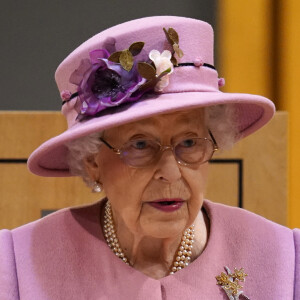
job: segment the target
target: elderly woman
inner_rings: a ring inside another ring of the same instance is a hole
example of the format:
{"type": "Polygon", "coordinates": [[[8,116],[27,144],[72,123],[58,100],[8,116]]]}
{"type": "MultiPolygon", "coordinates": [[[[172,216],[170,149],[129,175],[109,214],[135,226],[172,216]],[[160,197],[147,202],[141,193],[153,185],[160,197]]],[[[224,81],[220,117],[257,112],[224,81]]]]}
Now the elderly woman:
{"type": "Polygon", "coordinates": [[[69,130],[46,142],[31,155],[28,164],[33,173],[44,176],[59,176],[80,175],[95,192],[105,190],[106,198],[91,205],[61,210],[42,219],[10,231],[3,229],[0,233],[0,300],[63,299],[291,299],[300,299],[300,231],[286,228],[244,210],[210,202],[204,199],[209,160],[218,149],[225,148],[258,129],[271,119],[275,108],[270,100],[255,95],[221,93],[218,88],[223,83],[213,65],[213,33],[209,24],[196,20],[178,17],[151,17],[121,24],[98,34],[84,43],[66,58],[56,71],[56,79],[63,101],[62,111],[68,122],[69,130]]]}

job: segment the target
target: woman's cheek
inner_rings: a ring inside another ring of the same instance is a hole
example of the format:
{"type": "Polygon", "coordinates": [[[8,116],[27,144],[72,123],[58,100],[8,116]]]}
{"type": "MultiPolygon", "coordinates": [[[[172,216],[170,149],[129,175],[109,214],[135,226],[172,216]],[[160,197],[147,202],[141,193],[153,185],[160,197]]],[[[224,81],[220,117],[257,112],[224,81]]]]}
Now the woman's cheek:
{"type": "Polygon", "coordinates": [[[140,219],[142,208],[143,210],[142,196],[148,184],[152,177],[146,172],[141,172],[141,169],[126,168],[122,170],[120,175],[111,187],[111,193],[107,195],[115,209],[117,210],[118,216],[122,218],[124,223],[131,228],[136,226],[139,222],[139,217],[140,219]]]}

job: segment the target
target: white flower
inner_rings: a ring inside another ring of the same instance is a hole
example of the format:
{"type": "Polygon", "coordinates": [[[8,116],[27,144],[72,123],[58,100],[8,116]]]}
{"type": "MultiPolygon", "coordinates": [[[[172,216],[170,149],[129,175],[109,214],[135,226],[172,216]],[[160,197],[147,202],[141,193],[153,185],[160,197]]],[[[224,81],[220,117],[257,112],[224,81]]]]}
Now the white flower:
{"type": "Polygon", "coordinates": [[[156,92],[157,91],[161,91],[166,87],[168,86],[169,82],[169,76],[173,71],[174,67],[171,61],[172,55],[170,51],[169,50],[165,50],[161,53],[157,50],[152,50],[149,54],[149,58],[152,60],[155,65],[156,69],[156,75],[158,76],[163,72],[169,69],[171,69],[171,71],[167,74],[162,77],[155,87],[156,92]]]}

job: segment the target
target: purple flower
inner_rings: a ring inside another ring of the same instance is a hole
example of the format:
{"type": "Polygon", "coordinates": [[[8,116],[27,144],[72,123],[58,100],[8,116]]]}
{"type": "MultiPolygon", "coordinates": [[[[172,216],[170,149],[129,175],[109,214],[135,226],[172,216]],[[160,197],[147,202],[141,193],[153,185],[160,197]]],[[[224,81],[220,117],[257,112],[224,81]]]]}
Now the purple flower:
{"type": "MultiPolygon", "coordinates": [[[[107,50],[103,49],[90,51],[90,61],[87,67],[87,60],[83,64],[85,70],[78,87],[78,93],[81,104],[79,116],[92,116],[109,107],[117,106],[123,103],[135,101],[139,99],[142,96],[143,92],[137,91],[140,86],[145,83],[146,80],[140,76],[137,70],[137,66],[135,63],[129,72],[123,69],[119,63],[112,62],[108,60],[109,54],[107,50]]],[[[77,70],[75,75],[78,76],[79,70],[77,70]]]]}

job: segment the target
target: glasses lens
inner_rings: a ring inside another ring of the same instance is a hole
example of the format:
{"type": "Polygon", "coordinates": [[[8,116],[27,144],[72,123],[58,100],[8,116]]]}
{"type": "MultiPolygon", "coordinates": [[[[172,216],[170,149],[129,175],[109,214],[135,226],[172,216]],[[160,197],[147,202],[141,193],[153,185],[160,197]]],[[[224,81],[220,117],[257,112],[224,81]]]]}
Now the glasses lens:
{"type": "Polygon", "coordinates": [[[213,151],[213,144],[211,140],[204,138],[186,138],[181,141],[175,145],[174,150],[176,156],[178,160],[184,163],[189,164],[199,163],[203,163],[207,161],[212,157],[213,151]]]}
{"type": "Polygon", "coordinates": [[[140,139],[136,140],[133,140],[126,143],[123,147],[121,153],[121,157],[124,161],[127,164],[131,166],[138,167],[142,167],[150,164],[155,160],[156,156],[160,149],[160,145],[154,140],[145,140],[140,139]]]}

